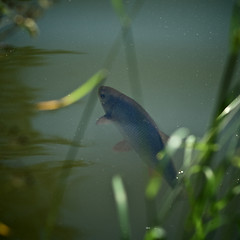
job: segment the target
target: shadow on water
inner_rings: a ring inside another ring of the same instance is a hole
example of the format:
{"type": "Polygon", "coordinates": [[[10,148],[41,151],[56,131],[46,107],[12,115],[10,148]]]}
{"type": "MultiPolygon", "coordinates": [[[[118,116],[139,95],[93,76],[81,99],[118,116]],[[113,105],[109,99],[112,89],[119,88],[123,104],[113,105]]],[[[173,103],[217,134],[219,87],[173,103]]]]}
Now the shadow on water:
{"type": "MultiPolygon", "coordinates": [[[[35,97],[38,90],[28,86],[21,81],[21,71],[23,67],[40,66],[47,64],[47,56],[55,54],[80,54],[76,52],[58,50],[52,51],[30,47],[17,48],[10,46],[3,46],[0,50],[0,71],[1,75],[0,86],[1,90],[0,99],[0,178],[1,185],[0,190],[0,202],[1,210],[0,225],[6,226],[10,231],[4,232],[0,231],[0,236],[10,237],[12,239],[40,239],[47,215],[51,206],[52,197],[52,193],[55,189],[57,180],[62,170],[63,159],[51,161],[50,153],[48,148],[57,144],[76,147],[81,147],[79,144],[59,136],[46,136],[35,129],[32,124],[32,118],[38,114],[35,108],[35,97]],[[41,162],[35,161],[35,157],[41,157],[41,162]],[[25,162],[26,157],[31,163],[25,162]]],[[[67,226],[62,225],[54,227],[53,232],[57,239],[70,239],[77,235],[81,235],[81,231],[67,226]]],[[[68,159],[70,168],[87,166],[86,163],[80,160],[72,161],[68,159]]]]}

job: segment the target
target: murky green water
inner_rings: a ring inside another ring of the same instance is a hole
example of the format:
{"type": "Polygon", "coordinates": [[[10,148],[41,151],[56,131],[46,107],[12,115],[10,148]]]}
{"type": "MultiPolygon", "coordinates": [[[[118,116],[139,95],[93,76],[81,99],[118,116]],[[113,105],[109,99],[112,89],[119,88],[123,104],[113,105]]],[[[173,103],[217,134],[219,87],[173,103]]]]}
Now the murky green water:
{"type": "MultiPolygon", "coordinates": [[[[71,0],[56,4],[39,19],[40,35],[35,39],[30,38],[24,30],[20,30],[4,42],[12,46],[1,51],[0,60],[1,85],[0,106],[1,151],[0,156],[1,185],[0,196],[0,221],[8,225],[12,231],[8,239],[43,239],[45,232],[46,219],[51,209],[52,198],[56,197],[55,193],[63,161],[67,158],[69,151],[78,151],[69,167],[70,171],[66,187],[53,233],[54,239],[119,239],[120,232],[111,185],[112,178],[116,173],[122,176],[128,196],[133,239],[142,239],[148,225],[148,215],[144,195],[148,177],[148,169],[134,152],[124,153],[114,153],[111,147],[122,138],[113,125],[95,126],[96,119],[103,115],[103,110],[98,101],[93,110],[81,143],[71,144],[88,100],[87,96],[79,102],[68,107],[54,111],[39,112],[34,109],[34,104],[40,101],[57,99],[66,95],[82,84],[97,71],[101,69],[121,28],[119,20],[108,1],[84,1],[71,0]]],[[[214,105],[228,49],[228,36],[230,19],[232,8],[232,1],[172,1],[146,1],[132,23],[132,29],[142,96],[140,100],[163,132],[170,134],[179,127],[188,127],[193,134],[201,137],[208,125],[214,105]]],[[[123,42],[120,38],[119,53],[114,61],[108,78],[105,84],[113,87],[131,96],[137,95],[129,82],[127,61],[123,42]]],[[[172,206],[172,211],[164,224],[168,232],[169,239],[176,239],[181,232],[184,201],[177,206],[172,206]]],[[[163,198],[159,197],[157,208],[161,209],[163,198]]],[[[164,185],[165,191],[169,191],[169,187],[164,185]]],[[[174,163],[179,166],[179,162],[174,163]]]]}

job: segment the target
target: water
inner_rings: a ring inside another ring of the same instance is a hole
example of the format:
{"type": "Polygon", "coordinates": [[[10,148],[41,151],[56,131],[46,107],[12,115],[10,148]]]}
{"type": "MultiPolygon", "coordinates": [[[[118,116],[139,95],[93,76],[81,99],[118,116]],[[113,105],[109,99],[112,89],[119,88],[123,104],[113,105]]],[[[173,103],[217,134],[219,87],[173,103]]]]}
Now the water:
{"type": "MultiPolygon", "coordinates": [[[[120,30],[119,20],[108,1],[71,1],[59,2],[50,9],[38,20],[40,35],[33,40],[23,29],[5,40],[8,44],[19,47],[5,57],[10,62],[1,63],[2,83],[1,126],[2,138],[1,142],[7,143],[8,148],[3,148],[1,156],[2,208],[0,222],[6,223],[11,229],[13,239],[39,239],[44,235],[45,219],[51,208],[51,199],[56,187],[62,163],[66,156],[75,133],[84,108],[87,102],[87,97],[72,106],[52,112],[35,112],[29,103],[61,98],[82,84],[97,71],[101,69],[113,43],[120,30]],[[51,53],[51,50],[66,50],[74,53],[51,53]],[[47,54],[35,49],[50,50],[47,54]],[[59,145],[60,140],[65,142],[59,145]]],[[[146,1],[132,23],[132,27],[140,79],[143,105],[157,123],[163,132],[170,134],[180,127],[187,127],[192,133],[201,138],[209,123],[228,50],[228,36],[230,19],[233,1],[226,1],[219,4],[219,1],[172,1],[146,1]]],[[[104,112],[98,101],[90,119],[72,168],[53,234],[56,239],[119,239],[120,233],[111,185],[112,178],[116,173],[122,176],[128,196],[133,239],[142,239],[148,225],[144,192],[148,177],[148,169],[134,152],[124,153],[116,153],[110,148],[122,138],[114,126],[96,126],[95,122],[104,112]]],[[[121,47],[105,84],[113,87],[131,96],[135,93],[129,86],[125,49],[121,47]]],[[[171,213],[176,217],[169,218],[166,228],[171,230],[168,238],[174,240],[179,231],[179,223],[182,213],[176,205],[176,210],[171,213]]]]}

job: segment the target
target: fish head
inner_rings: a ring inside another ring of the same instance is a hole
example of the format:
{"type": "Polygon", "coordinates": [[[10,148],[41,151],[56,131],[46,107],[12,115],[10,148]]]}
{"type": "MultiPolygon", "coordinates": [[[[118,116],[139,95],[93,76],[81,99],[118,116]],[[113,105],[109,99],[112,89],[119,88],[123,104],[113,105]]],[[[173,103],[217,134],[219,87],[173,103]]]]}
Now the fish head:
{"type": "Polygon", "coordinates": [[[145,116],[143,112],[145,112],[144,111],[139,104],[138,104],[132,99],[120,92],[110,87],[106,86],[101,86],[98,90],[98,95],[101,103],[106,114],[105,115],[106,118],[115,122],[116,123],[125,125],[130,123],[134,123],[135,124],[140,121],[141,122],[145,116]]]}
{"type": "Polygon", "coordinates": [[[104,86],[100,86],[98,90],[98,95],[101,103],[106,113],[106,114],[111,115],[114,110],[114,108],[118,103],[119,100],[118,100],[121,94],[121,93],[114,89],[110,87],[104,86]]]}

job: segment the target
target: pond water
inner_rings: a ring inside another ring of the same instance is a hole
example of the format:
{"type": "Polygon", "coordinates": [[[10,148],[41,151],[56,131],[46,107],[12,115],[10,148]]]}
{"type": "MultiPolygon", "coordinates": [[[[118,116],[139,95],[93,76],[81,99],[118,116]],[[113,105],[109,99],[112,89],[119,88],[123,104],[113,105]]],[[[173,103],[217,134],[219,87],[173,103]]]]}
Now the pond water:
{"type": "MultiPolygon", "coordinates": [[[[105,113],[98,100],[84,129],[84,138],[73,147],[71,143],[78,131],[79,124],[88,102],[88,96],[73,105],[54,111],[33,111],[32,103],[60,98],[70,93],[103,67],[114,41],[118,39],[118,54],[111,61],[112,66],[105,84],[137,99],[154,119],[162,131],[169,135],[182,126],[188,128],[192,134],[201,137],[208,126],[213,111],[219,85],[226,61],[229,44],[229,30],[233,1],[155,1],[146,1],[141,7],[132,21],[132,32],[134,48],[136,53],[137,65],[139,79],[132,84],[129,78],[129,61],[124,41],[119,34],[121,30],[121,24],[109,1],[86,1],[70,0],[56,3],[37,21],[40,31],[39,37],[32,38],[22,29],[4,41],[15,49],[6,53],[1,63],[2,80],[1,85],[1,123],[2,143],[7,143],[0,156],[2,189],[0,222],[4,222],[10,227],[12,239],[42,239],[44,235],[46,217],[50,211],[51,205],[63,162],[71,151],[76,151],[71,166],[63,198],[53,233],[54,239],[120,239],[120,231],[111,184],[112,177],[118,174],[122,177],[128,197],[132,232],[132,239],[143,239],[148,224],[148,215],[144,195],[148,177],[148,169],[134,152],[118,153],[112,151],[112,147],[121,139],[121,135],[113,125],[96,126],[96,120],[105,113]]],[[[181,234],[182,202],[172,210],[169,217],[163,225],[167,229],[168,239],[175,239],[181,234]]],[[[132,1],[125,1],[128,10],[133,7],[132,1]]],[[[165,191],[170,191],[168,185],[164,184],[165,191]]],[[[180,166],[182,162],[175,162],[176,166],[180,166]]],[[[131,54],[130,61],[136,58],[131,54]]],[[[160,195],[158,209],[162,200],[160,195]]]]}

